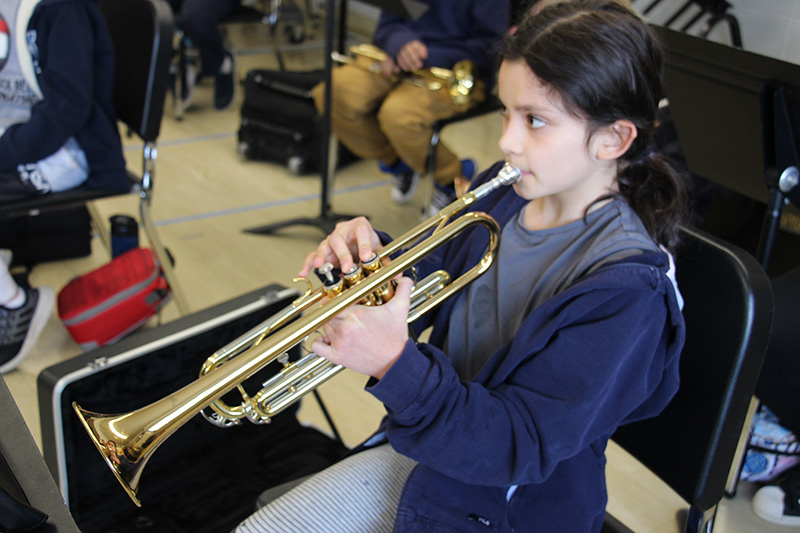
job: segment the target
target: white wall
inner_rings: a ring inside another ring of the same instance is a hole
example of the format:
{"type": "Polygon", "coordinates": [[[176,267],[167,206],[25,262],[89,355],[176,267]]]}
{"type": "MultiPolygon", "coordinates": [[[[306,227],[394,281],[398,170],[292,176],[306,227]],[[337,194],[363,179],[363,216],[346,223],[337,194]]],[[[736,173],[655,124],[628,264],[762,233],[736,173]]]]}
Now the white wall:
{"type": "MultiPolygon", "coordinates": [[[[800,65],[800,0],[727,0],[733,7],[729,10],[739,21],[744,48],[750,51],[800,65]]],[[[659,24],[663,23],[684,4],[686,0],[662,0],[658,5],[647,17],[650,21],[659,24]]],[[[730,39],[727,26],[721,24],[709,35],[713,40],[730,44],[730,39]]],[[[678,30],[697,12],[693,7],[671,27],[678,30]]],[[[652,4],[652,0],[634,0],[634,5],[640,12],[652,4]]],[[[703,24],[697,24],[693,29],[692,33],[699,33],[703,24]]]]}
{"type": "MultiPolygon", "coordinates": [[[[749,51],[783,60],[800,65],[800,0],[726,0],[733,6],[729,11],[738,19],[744,48],[749,51]]],[[[364,3],[355,1],[348,3],[350,30],[369,35],[380,11],[364,3]]],[[[659,25],[669,19],[679,8],[685,4],[686,0],[662,0],[658,5],[646,18],[650,21],[659,25]]],[[[727,44],[732,44],[726,24],[720,23],[710,35],[710,39],[727,44]]],[[[692,7],[671,27],[678,30],[697,13],[697,9],[692,7]]],[[[633,0],[634,7],[641,12],[651,4],[654,0],[633,0]]],[[[692,33],[698,34],[702,30],[702,22],[692,27],[692,33]]]]}

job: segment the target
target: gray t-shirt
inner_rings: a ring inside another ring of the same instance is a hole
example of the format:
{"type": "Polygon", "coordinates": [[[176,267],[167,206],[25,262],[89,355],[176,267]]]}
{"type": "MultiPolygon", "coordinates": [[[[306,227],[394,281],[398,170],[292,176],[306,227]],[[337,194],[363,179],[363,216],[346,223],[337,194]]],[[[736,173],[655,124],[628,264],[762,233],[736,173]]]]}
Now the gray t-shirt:
{"type": "Polygon", "coordinates": [[[573,284],[575,280],[605,264],[647,251],[659,251],[658,245],[651,240],[639,218],[623,199],[614,199],[589,214],[585,218],[560,227],[531,231],[522,226],[523,210],[502,229],[500,249],[494,263],[486,273],[468,286],[467,290],[460,294],[452,312],[445,349],[461,378],[467,380],[473,378],[495,351],[512,339],[525,317],[539,304],[573,284]]]}

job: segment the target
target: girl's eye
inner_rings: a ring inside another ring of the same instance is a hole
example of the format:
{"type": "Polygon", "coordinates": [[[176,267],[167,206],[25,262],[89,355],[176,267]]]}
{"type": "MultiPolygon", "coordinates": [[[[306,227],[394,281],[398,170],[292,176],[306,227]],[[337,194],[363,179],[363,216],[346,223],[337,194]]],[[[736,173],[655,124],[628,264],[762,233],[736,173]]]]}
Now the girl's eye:
{"type": "Polygon", "coordinates": [[[528,122],[530,127],[536,129],[540,128],[546,125],[546,123],[542,120],[532,115],[528,115],[528,122]]]}
{"type": "Polygon", "coordinates": [[[508,115],[508,110],[506,106],[501,106],[501,114],[504,116],[508,115]]]}

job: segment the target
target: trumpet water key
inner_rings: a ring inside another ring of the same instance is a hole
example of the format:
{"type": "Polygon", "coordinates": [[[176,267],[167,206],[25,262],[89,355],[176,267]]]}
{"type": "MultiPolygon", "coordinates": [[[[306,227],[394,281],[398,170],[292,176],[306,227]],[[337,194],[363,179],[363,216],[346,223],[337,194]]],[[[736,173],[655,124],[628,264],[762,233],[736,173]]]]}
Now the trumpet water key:
{"type": "Polygon", "coordinates": [[[496,177],[447,206],[437,214],[381,249],[370,265],[360,267],[360,272],[345,272],[340,283],[330,270],[323,274],[327,281],[316,290],[307,279],[308,290],[286,310],[215,352],[204,364],[198,379],[179,390],[140,409],[119,415],[106,415],[88,411],[73,402],[73,408],[103,458],[134,503],[141,507],[137,492],[143,468],[160,444],[199,412],[216,425],[231,426],[246,418],[253,423],[265,423],[284,409],[338,373],[342,368],[313,353],[307,353],[295,362],[289,361],[288,350],[305,343],[308,337],[351,305],[379,305],[392,296],[392,279],[411,268],[464,230],[481,225],[490,233],[487,249],[479,263],[453,281],[447,272],[440,271],[415,284],[408,321],[412,322],[488,270],[496,256],[500,232],[496,220],[483,212],[469,212],[453,219],[456,214],[499,187],[516,183],[520,176],[519,170],[507,164],[496,177]],[[255,396],[250,396],[244,391],[243,382],[268,365],[276,362],[283,365],[255,396]],[[240,405],[232,407],[222,402],[220,397],[237,388],[243,399],[240,405]]]}

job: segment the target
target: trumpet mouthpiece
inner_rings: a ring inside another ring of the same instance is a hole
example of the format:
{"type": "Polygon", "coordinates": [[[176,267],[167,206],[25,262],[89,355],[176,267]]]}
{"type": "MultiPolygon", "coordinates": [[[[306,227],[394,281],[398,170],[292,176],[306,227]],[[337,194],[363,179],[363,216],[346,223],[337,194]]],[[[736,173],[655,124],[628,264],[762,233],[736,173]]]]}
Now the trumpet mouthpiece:
{"type": "Polygon", "coordinates": [[[482,198],[499,187],[503,186],[512,185],[518,182],[521,176],[521,171],[507,162],[501,168],[496,177],[480,186],[473,191],[473,193],[476,199],[482,198]]]}

